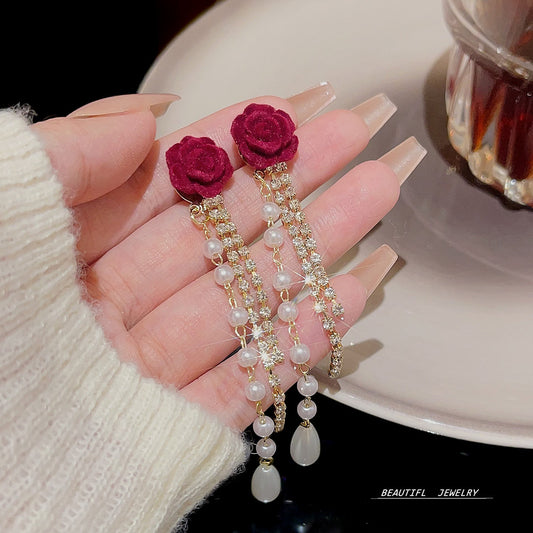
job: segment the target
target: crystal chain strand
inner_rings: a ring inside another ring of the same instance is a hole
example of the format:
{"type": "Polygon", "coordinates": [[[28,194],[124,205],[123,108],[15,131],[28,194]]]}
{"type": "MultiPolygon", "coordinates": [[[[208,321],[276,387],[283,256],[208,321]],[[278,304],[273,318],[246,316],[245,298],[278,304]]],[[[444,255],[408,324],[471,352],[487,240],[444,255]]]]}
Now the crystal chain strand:
{"type": "Polygon", "coordinates": [[[280,292],[281,303],[278,308],[278,317],[288,325],[288,332],[293,344],[289,352],[289,356],[295,367],[302,375],[298,381],[297,388],[304,398],[298,405],[297,411],[302,421],[292,437],[290,448],[290,452],[294,461],[302,466],[312,465],[318,458],[320,454],[320,440],[317,432],[310,420],[316,415],[317,409],[315,402],[311,398],[318,390],[318,383],[315,377],[309,374],[310,368],[307,364],[310,358],[310,348],[301,342],[296,323],[298,308],[290,299],[289,289],[292,283],[291,273],[285,272],[280,248],[284,242],[284,231],[279,227],[275,226],[281,211],[279,206],[272,201],[272,191],[260,172],[256,171],[253,176],[259,184],[262,198],[264,202],[262,208],[262,218],[268,224],[263,236],[263,240],[266,246],[272,249],[272,260],[277,270],[273,280],[273,287],[280,292]]]}
{"type": "Polygon", "coordinates": [[[297,255],[301,263],[304,276],[304,283],[309,287],[314,300],[314,310],[319,316],[324,329],[327,333],[331,348],[330,357],[329,376],[335,378],[339,376],[342,366],[343,346],[341,337],[337,331],[334,317],[342,319],[344,312],[344,308],[336,299],[336,293],[330,285],[328,276],[322,264],[322,258],[316,250],[317,244],[312,235],[311,228],[305,220],[305,216],[300,203],[296,196],[291,176],[287,171],[287,163],[277,163],[261,173],[263,177],[270,177],[269,185],[272,191],[275,202],[280,209],[281,219],[291,238],[297,255]],[[330,302],[331,312],[327,307],[330,302]]]}

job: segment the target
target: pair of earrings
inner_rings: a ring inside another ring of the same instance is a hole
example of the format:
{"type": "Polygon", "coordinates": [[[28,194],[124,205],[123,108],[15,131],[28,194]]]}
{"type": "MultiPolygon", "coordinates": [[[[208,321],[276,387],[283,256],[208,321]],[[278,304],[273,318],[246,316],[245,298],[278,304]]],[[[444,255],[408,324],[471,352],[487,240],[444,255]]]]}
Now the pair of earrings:
{"type": "Polygon", "coordinates": [[[314,463],[320,455],[320,440],[311,420],[318,410],[312,397],[318,390],[318,382],[310,373],[310,348],[301,341],[296,322],[298,309],[289,292],[296,280],[284,261],[281,250],[288,234],[301,265],[303,279],[314,300],[314,309],[331,344],[329,376],[338,377],[342,364],[342,341],[336,329],[336,319],[342,319],[344,310],[330,284],[309,225],[295,191],[287,164],[296,154],[299,140],[295,133],[295,124],[287,113],[264,104],[251,104],[232,122],[231,133],[244,162],[254,169],[253,175],[263,200],[261,216],[266,225],[262,240],[271,251],[272,262],[276,269],[271,285],[279,294],[280,303],[274,313],[269,302],[264,280],[257,270],[257,265],[224,204],[223,188],[234,172],[227,153],[209,138],[186,137],[167,151],[166,157],[171,183],[181,197],[190,202],[190,218],[204,233],[203,255],[214,264],[214,281],[225,290],[229,305],[227,319],[241,345],[237,358],[239,365],[247,371],[248,380],[244,393],[255,406],[257,415],[252,429],[259,439],[255,447],[260,460],[252,478],[252,493],[259,501],[270,502],[278,496],[281,488],[280,476],[272,461],[277,447],[270,435],[283,429],[286,416],[285,395],[275,368],[285,360],[274,325],[274,314],[286,325],[291,344],[287,354],[300,376],[296,387],[303,397],[296,408],[301,421],[292,438],[290,448],[292,458],[303,467],[314,463]],[[258,363],[263,365],[273,397],[274,419],[265,414],[262,403],[266,395],[266,386],[255,376],[258,363]]]}

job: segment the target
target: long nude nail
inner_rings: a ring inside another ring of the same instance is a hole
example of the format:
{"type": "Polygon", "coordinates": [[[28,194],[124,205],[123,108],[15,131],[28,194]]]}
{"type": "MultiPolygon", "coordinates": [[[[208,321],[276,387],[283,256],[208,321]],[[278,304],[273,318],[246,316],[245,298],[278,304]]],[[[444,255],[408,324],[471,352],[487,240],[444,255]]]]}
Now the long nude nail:
{"type": "Polygon", "coordinates": [[[292,96],[287,99],[293,106],[299,126],[313,118],[321,111],[335,100],[336,96],[333,88],[329,82],[323,82],[318,85],[292,96]]]}
{"type": "Polygon", "coordinates": [[[351,109],[351,111],[361,117],[368,127],[370,133],[370,137],[373,137],[397,110],[396,106],[385,94],[381,93],[374,96],[351,109]]]}
{"type": "Polygon", "coordinates": [[[405,181],[417,166],[427,153],[427,150],[419,143],[415,137],[410,137],[378,159],[387,164],[396,174],[401,185],[405,181]]]}
{"type": "Polygon", "coordinates": [[[398,256],[394,250],[387,245],[383,244],[373,252],[353,269],[349,273],[353,275],[362,283],[366,290],[367,294],[367,298],[372,294],[397,260],[398,256]]]}
{"type": "Polygon", "coordinates": [[[180,99],[178,95],[165,93],[159,94],[140,94],[122,95],[106,98],[92,102],[76,110],[67,116],[70,118],[87,118],[112,115],[116,115],[146,110],[151,111],[155,118],[162,116],[167,110],[170,104],[180,99]]]}

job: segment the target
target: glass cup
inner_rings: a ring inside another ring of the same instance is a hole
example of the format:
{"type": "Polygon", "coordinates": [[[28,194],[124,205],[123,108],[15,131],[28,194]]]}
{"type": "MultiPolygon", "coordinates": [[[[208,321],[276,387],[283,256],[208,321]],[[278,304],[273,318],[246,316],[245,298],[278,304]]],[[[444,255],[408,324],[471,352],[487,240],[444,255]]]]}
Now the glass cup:
{"type": "Polygon", "coordinates": [[[452,145],[458,153],[466,159],[472,172],[480,181],[493,187],[518,204],[533,206],[533,0],[443,0],[445,21],[455,40],[455,44],[449,59],[446,88],[446,106],[448,117],[448,135],[452,145]]]}

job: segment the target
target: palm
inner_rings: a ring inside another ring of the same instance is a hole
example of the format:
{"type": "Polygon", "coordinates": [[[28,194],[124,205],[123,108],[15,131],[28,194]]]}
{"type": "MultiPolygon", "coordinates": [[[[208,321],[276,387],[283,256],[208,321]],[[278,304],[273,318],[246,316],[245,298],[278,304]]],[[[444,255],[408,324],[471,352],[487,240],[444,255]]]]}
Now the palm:
{"type": "MultiPolygon", "coordinates": [[[[223,110],[154,143],[144,131],[145,139],[135,139],[145,149],[137,150],[139,161],[127,156],[110,166],[102,163],[99,168],[114,174],[101,194],[71,196],[80,233],[78,246],[82,260],[87,264],[84,277],[89,299],[93,301],[105,333],[122,359],[135,363],[142,373],[179,388],[185,396],[216,412],[230,425],[242,429],[254,419],[255,409],[241,393],[248,377],[229,356],[239,345],[224,317],[228,308],[226,293],[213,283],[210,263],[200,253],[204,236],[190,221],[188,204],[179,200],[169,183],[164,156],[167,149],[187,134],[211,137],[229,153],[236,172],[223,193],[228,210],[247,243],[259,236],[264,224],[258,214],[262,200],[248,168],[243,167],[229,134],[230,121],[244,106],[240,105],[223,110]]],[[[326,267],[338,259],[381,219],[393,205],[398,195],[398,181],[390,169],[382,164],[374,162],[357,166],[310,204],[305,211],[326,267]]],[[[366,127],[356,115],[347,111],[333,111],[310,122],[299,128],[300,148],[292,168],[298,198],[304,198],[350,162],[364,147],[369,138],[366,127]]],[[[328,345],[318,320],[314,319],[312,305],[304,300],[298,318],[300,335],[312,349],[312,365],[326,354],[328,345]]],[[[338,276],[333,283],[344,304],[346,324],[352,324],[362,309],[365,298],[364,290],[353,276],[338,276]]],[[[104,121],[102,144],[118,143],[112,136],[119,127],[127,140],[133,135],[125,130],[127,121],[149,121],[145,113],[89,120],[104,121]],[[109,129],[111,119],[118,125],[109,129]]],[[[260,240],[252,246],[251,252],[264,279],[270,279],[275,271],[269,252],[260,240]]],[[[286,362],[278,372],[285,390],[297,379],[297,373],[286,362]]],[[[282,253],[287,268],[298,271],[298,261],[291,247],[283,246],[282,253]]],[[[287,101],[265,98],[257,100],[290,110],[287,101]]],[[[272,309],[276,308],[278,294],[270,290],[268,295],[272,309]]],[[[279,329],[280,343],[287,345],[286,331],[279,329]]]]}

